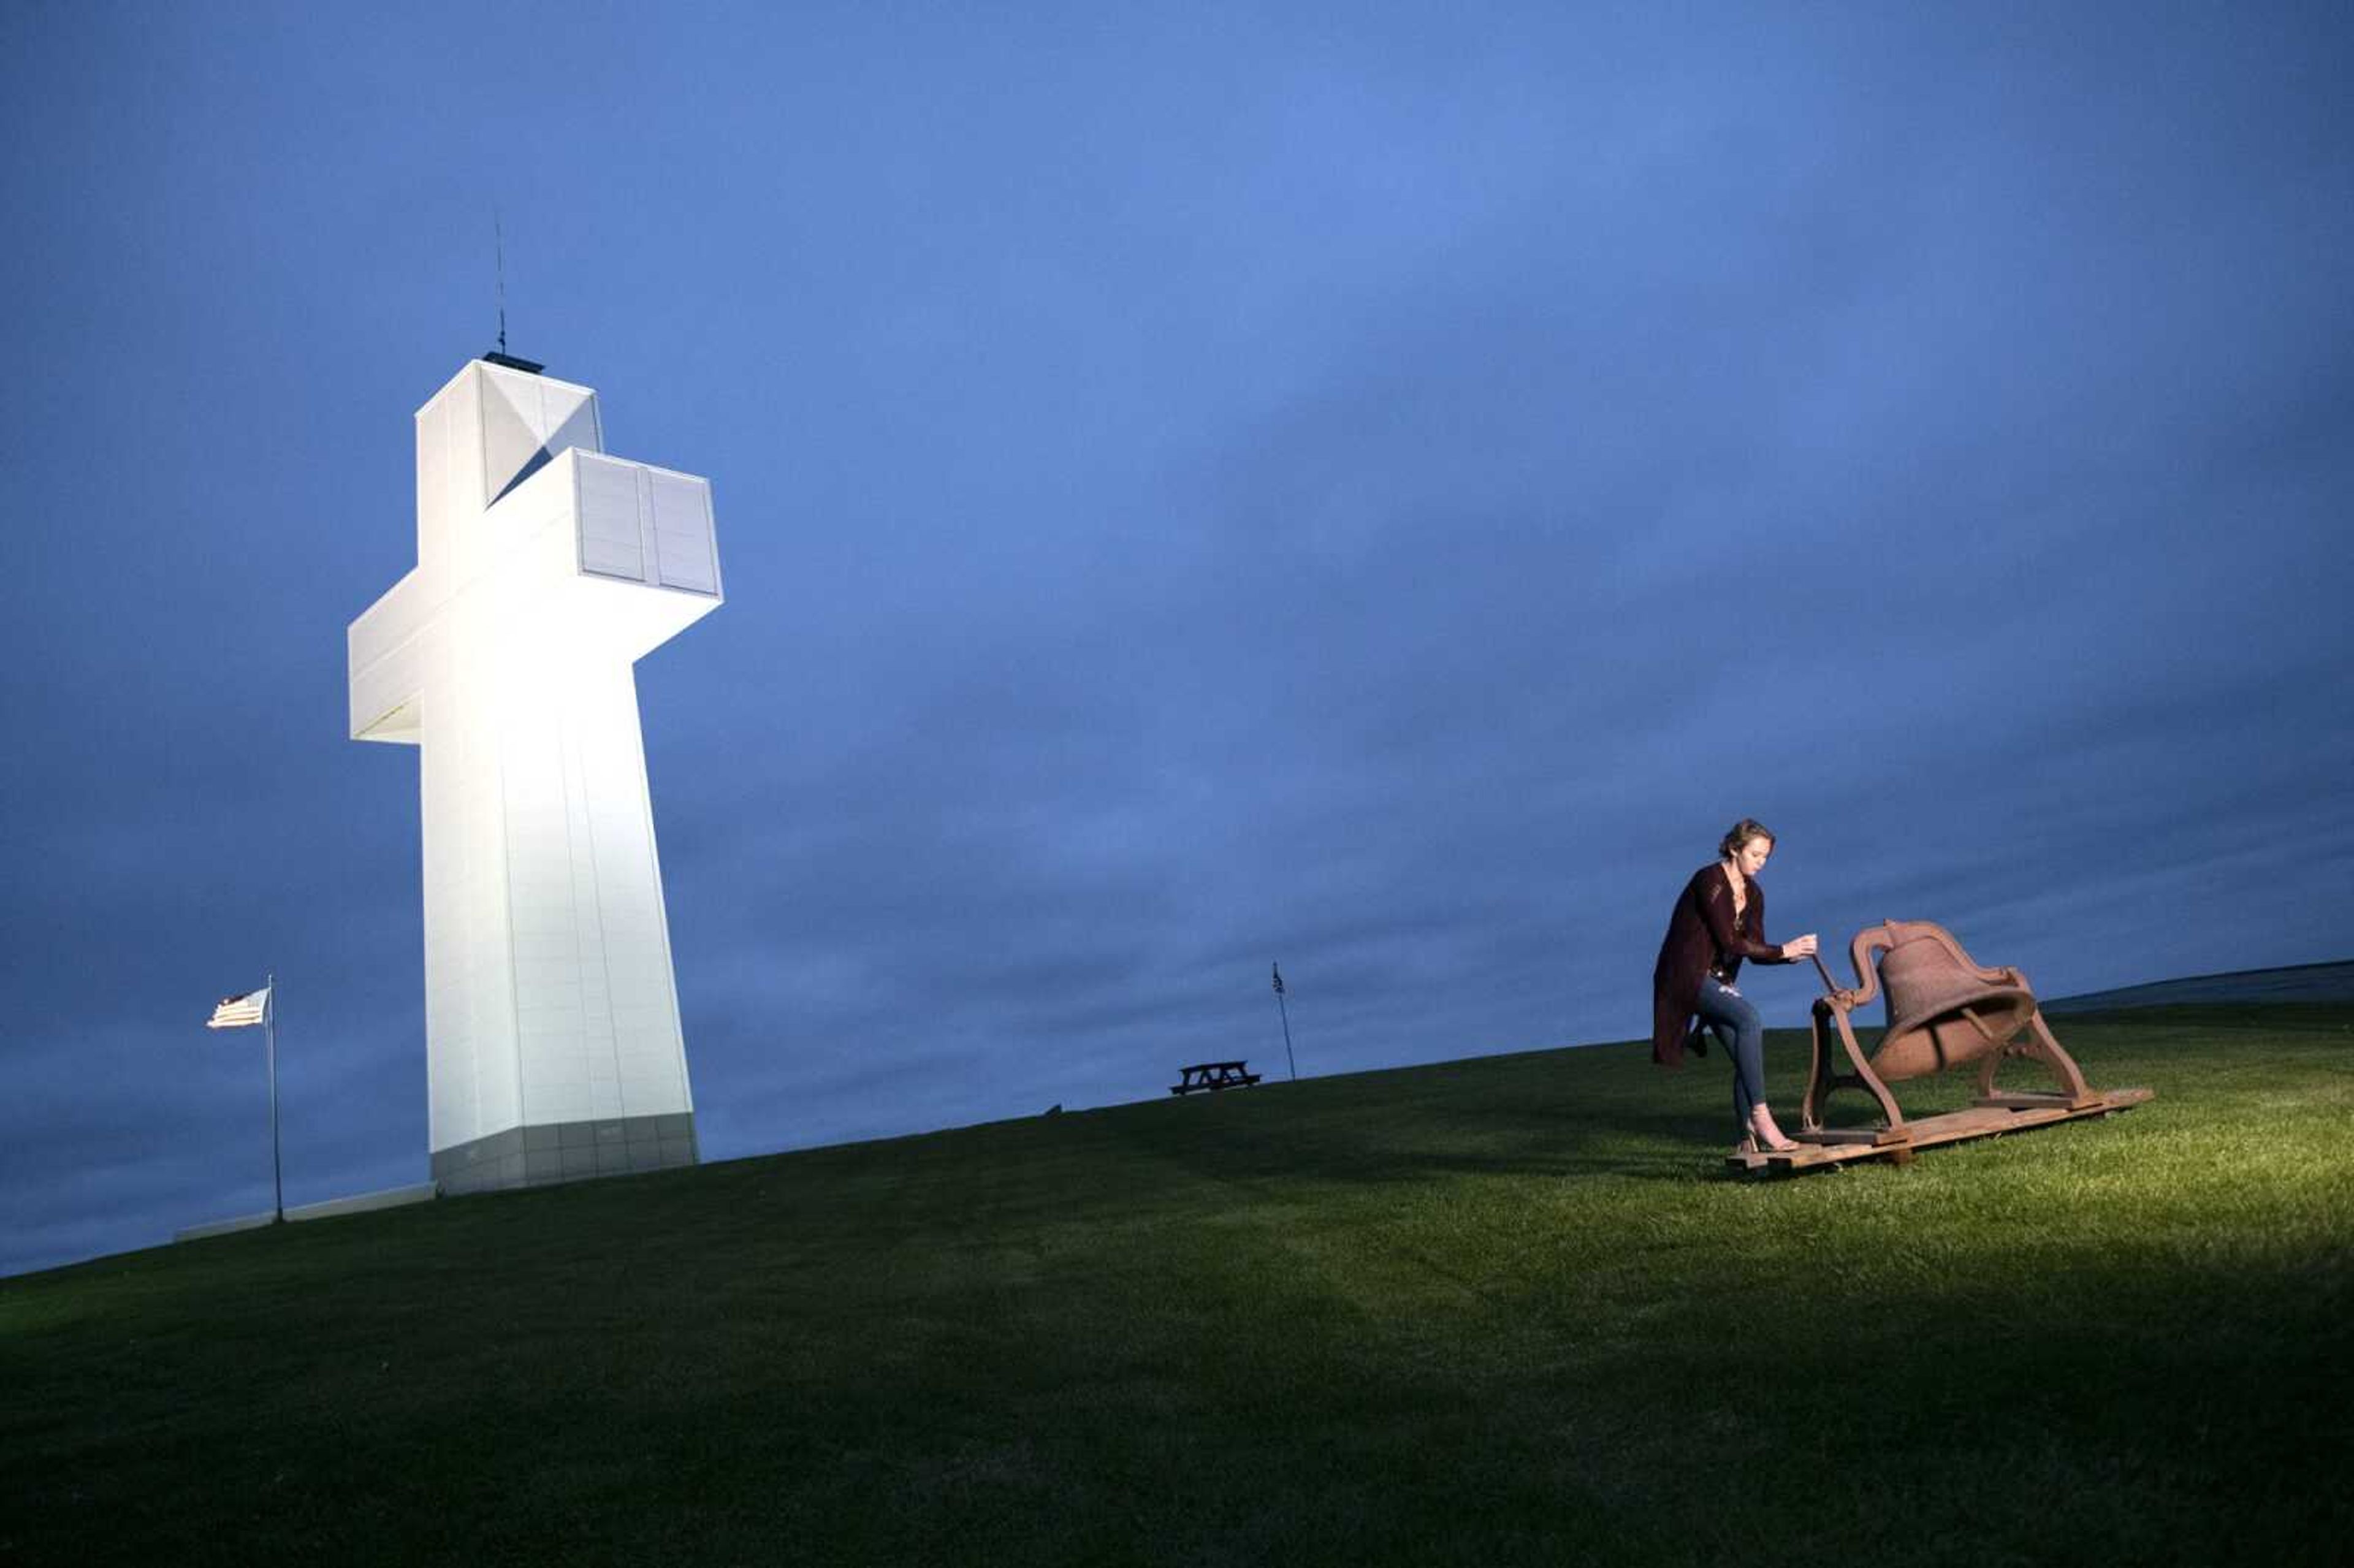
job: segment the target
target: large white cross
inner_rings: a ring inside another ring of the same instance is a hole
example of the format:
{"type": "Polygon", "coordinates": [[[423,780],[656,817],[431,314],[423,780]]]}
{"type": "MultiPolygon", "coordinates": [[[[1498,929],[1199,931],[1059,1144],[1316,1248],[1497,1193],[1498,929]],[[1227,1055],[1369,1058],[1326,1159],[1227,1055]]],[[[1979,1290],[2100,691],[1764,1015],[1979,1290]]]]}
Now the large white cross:
{"type": "Polygon", "coordinates": [[[351,736],[420,747],[429,1139],[433,1177],[449,1192],[695,1162],[696,1142],[632,673],[633,662],[722,602],[707,480],[605,456],[595,392],[507,363],[471,362],[417,412],[418,565],[348,628],[351,736]]]}

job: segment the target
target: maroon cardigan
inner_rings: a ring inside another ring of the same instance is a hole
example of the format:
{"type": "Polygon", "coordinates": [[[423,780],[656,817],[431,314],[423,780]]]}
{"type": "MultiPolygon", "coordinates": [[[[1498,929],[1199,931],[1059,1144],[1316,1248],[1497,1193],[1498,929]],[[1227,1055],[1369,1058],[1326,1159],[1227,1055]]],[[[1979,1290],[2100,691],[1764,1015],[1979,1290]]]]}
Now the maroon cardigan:
{"type": "Polygon", "coordinates": [[[1745,877],[1745,906],[1736,920],[1729,885],[1720,861],[1695,872],[1678,899],[1655,967],[1653,1060],[1670,1067],[1681,1065],[1686,1029],[1695,1012],[1701,980],[1713,967],[1730,982],[1744,958],[1766,965],[1788,962],[1778,947],[1764,940],[1765,897],[1759,883],[1745,877]]]}

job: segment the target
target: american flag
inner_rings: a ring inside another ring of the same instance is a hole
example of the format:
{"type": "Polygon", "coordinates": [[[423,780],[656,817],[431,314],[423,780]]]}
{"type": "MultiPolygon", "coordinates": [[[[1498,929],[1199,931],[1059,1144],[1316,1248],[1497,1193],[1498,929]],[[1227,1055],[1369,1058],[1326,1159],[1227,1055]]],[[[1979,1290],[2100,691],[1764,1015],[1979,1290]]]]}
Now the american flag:
{"type": "Polygon", "coordinates": [[[219,1029],[256,1025],[266,1022],[271,988],[266,986],[254,991],[219,1000],[208,1022],[207,1028],[219,1029]]]}
{"type": "Polygon", "coordinates": [[[1279,970],[1279,963],[1271,964],[1272,979],[1272,986],[1274,992],[1279,996],[1285,994],[1285,985],[1279,970]]]}

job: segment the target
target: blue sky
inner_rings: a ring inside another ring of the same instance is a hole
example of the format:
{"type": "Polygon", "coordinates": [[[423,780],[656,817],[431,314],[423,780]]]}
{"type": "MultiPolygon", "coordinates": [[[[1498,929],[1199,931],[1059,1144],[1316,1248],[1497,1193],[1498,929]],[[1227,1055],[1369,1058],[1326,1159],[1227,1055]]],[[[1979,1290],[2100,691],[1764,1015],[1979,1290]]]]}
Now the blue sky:
{"type": "MultiPolygon", "coordinates": [[[[10,216],[0,452],[12,561],[0,630],[5,702],[0,1270],[133,1246],[270,1201],[260,1038],[202,1030],[212,999],[279,973],[289,1202],[422,1181],[426,1165],[416,758],[345,739],[344,627],[413,563],[411,411],[495,334],[491,214],[504,214],[510,346],[600,392],[610,450],[713,479],[729,603],[639,668],[684,1020],[706,1159],[1159,1096],[1181,1062],[1281,1053],[1266,970],[1282,959],[1306,1073],[1638,1036],[1670,900],[1737,815],[1775,826],[1774,935],[1930,917],[2053,995],[2173,975],[2347,958],[2349,577],[2342,535],[2354,465],[2354,120],[2344,106],[2354,31],[2342,6],[671,6],[53,5],[0,6],[0,183],[10,216]]],[[[1776,1025],[1802,1022],[1812,971],[1776,970],[1751,988],[1776,1025]]]]}

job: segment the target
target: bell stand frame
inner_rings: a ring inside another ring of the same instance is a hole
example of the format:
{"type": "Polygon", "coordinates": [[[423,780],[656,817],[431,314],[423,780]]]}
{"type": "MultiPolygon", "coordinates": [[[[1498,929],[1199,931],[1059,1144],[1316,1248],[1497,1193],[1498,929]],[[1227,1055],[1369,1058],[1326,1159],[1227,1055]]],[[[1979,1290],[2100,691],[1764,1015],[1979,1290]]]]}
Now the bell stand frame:
{"type": "MultiPolygon", "coordinates": [[[[1808,1143],[1845,1144],[1857,1140],[1853,1131],[1825,1131],[1819,1119],[1820,1109],[1834,1091],[1848,1086],[1869,1092],[1879,1104],[1886,1125],[1865,1133],[1873,1146],[1913,1142],[1918,1123],[1908,1122],[1855,1038],[1850,1015],[1880,994],[1879,975],[1873,955],[1912,937],[1928,938],[1942,946],[1963,970],[1988,983],[2015,988],[2033,1001],[2033,991],[2017,968],[1988,969],[1976,964],[1945,928],[1929,922],[1884,921],[1858,934],[1850,947],[1850,958],[1860,982],[1856,989],[1840,988],[1818,955],[1812,959],[1828,993],[1812,1006],[1812,1063],[1797,1139],[1808,1143]],[[1839,1073],[1826,1036],[1826,1022],[1834,1024],[1852,1072],[1839,1073]]],[[[2000,1035],[1967,1005],[1958,1010],[1992,1046],[1978,1061],[1975,1107],[2017,1111],[2051,1108],[2076,1114],[2110,1098],[2089,1087],[2077,1064],[2052,1034],[2037,1004],[2008,1035],[2000,1035]],[[1997,1095],[1993,1085],[2001,1063],[2011,1056],[2039,1061],[2061,1082],[2059,1094],[1997,1095]],[[2031,1038],[2018,1038],[2023,1029],[2031,1038]]]]}

